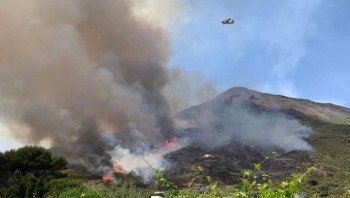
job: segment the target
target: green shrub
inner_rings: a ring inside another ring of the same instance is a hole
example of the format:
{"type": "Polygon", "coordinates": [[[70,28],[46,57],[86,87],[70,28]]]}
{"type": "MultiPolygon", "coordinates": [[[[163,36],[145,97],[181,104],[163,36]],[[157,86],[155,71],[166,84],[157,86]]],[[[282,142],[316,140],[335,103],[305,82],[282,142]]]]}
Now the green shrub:
{"type": "Polygon", "coordinates": [[[56,198],[64,191],[68,190],[72,188],[80,188],[83,186],[81,182],[79,180],[67,178],[62,178],[60,179],[53,179],[49,181],[46,185],[46,187],[48,190],[46,196],[50,198],[56,198]]]}
{"type": "Polygon", "coordinates": [[[121,186],[123,187],[112,187],[105,193],[109,196],[106,197],[121,198],[130,198],[128,197],[137,198],[142,198],[149,197],[149,196],[151,193],[151,191],[143,189],[141,189],[133,187],[131,188],[121,186]]]}
{"type": "Polygon", "coordinates": [[[25,198],[34,197],[43,197],[43,195],[40,196],[37,192],[38,188],[37,187],[38,182],[39,182],[36,177],[32,173],[28,173],[24,176],[22,176],[21,172],[17,170],[16,170],[13,176],[8,179],[8,187],[5,193],[7,198],[14,197],[21,197],[25,198]]]}
{"type": "Polygon", "coordinates": [[[252,197],[273,198],[286,198],[293,197],[296,193],[300,193],[302,190],[301,186],[315,166],[309,167],[304,173],[296,174],[292,174],[290,178],[285,180],[278,184],[272,182],[271,177],[266,173],[262,169],[261,163],[256,163],[253,170],[242,170],[242,174],[243,176],[241,185],[233,188],[231,192],[227,192],[224,188],[218,186],[217,182],[216,182],[209,176],[205,174],[202,167],[200,166],[197,167],[198,169],[206,179],[209,184],[204,192],[196,193],[191,192],[187,190],[183,191],[178,190],[157,170],[153,168],[150,164],[148,164],[154,171],[155,175],[155,179],[157,180],[161,187],[167,189],[167,194],[169,198],[223,198],[227,197],[248,198],[252,197]]]}
{"type": "Polygon", "coordinates": [[[74,187],[76,188],[72,188],[65,191],[58,196],[58,198],[77,198],[81,197],[82,198],[103,198],[108,196],[104,193],[100,191],[95,190],[95,189],[83,187],[74,187]]]}

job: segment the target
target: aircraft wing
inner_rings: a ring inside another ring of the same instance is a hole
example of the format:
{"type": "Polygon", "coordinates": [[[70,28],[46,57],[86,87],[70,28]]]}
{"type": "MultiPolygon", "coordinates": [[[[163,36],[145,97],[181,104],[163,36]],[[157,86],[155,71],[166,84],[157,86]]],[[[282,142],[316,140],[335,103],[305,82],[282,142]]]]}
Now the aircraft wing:
{"type": "Polygon", "coordinates": [[[223,19],[222,24],[233,24],[234,23],[234,19],[229,18],[224,20],[223,19]]]}

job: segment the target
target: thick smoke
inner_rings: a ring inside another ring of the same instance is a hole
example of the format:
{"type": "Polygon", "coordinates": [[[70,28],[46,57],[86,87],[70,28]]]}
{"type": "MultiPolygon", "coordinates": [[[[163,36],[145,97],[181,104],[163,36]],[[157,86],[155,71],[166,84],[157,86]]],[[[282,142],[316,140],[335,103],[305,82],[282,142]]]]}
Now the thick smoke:
{"type": "MultiPolygon", "coordinates": [[[[0,9],[0,103],[1,115],[15,137],[26,143],[37,144],[48,141],[51,146],[60,147],[70,160],[84,164],[90,171],[99,172],[116,165],[129,167],[128,163],[144,157],[154,164],[166,152],[159,149],[165,140],[171,137],[175,132],[172,118],[177,111],[195,103],[209,99],[215,92],[214,88],[200,76],[186,73],[178,69],[167,69],[165,66],[171,53],[169,34],[152,18],[141,18],[145,13],[135,14],[136,1],[122,0],[81,0],[39,1],[19,0],[2,2],[0,9]]],[[[273,144],[285,134],[288,138],[279,145],[286,144],[287,149],[296,148],[295,144],[304,145],[301,138],[307,134],[302,127],[293,121],[288,121],[277,116],[271,120],[269,116],[244,113],[237,114],[238,110],[225,112],[227,119],[222,130],[223,134],[216,144],[220,144],[227,138],[233,137],[242,142],[264,141],[273,144]],[[282,131],[288,131],[290,127],[294,135],[282,132],[279,123],[283,123],[282,131]],[[275,139],[268,138],[269,132],[276,133],[275,139]],[[257,123],[248,125],[243,125],[248,119],[257,123]],[[254,133],[254,129],[263,131],[258,137],[254,133]],[[300,129],[300,134],[295,136],[295,129],[300,129]]],[[[210,138],[212,133],[205,131],[199,138],[210,138]]],[[[207,116],[218,116],[214,112],[207,116]]]]}
{"type": "Polygon", "coordinates": [[[52,146],[58,146],[66,150],[70,157],[85,164],[90,170],[111,166],[111,156],[109,151],[113,150],[113,142],[129,148],[133,151],[140,147],[140,142],[144,148],[156,147],[173,134],[172,108],[162,91],[169,83],[169,71],[164,67],[170,55],[169,35],[162,27],[136,16],[132,1],[126,0],[113,0],[95,1],[91,0],[33,1],[3,1],[0,10],[0,77],[1,111],[17,138],[27,143],[38,143],[48,140],[52,146]],[[100,135],[107,131],[117,132],[111,140],[100,135]]]}

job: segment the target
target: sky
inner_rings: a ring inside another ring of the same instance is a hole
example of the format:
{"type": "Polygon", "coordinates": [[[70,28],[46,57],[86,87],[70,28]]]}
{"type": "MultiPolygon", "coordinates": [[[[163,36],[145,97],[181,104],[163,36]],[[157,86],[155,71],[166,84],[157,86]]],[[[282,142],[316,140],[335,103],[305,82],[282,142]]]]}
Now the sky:
{"type": "MultiPolygon", "coordinates": [[[[134,0],[137,5],[135,13],[160,22],[170,34],[172,54],[166,67],[179,67],[189,72],[199,73],[212,82],[219,92],[235,86],[243,86],[254,90],[293,97],[309,99],[320,102],[329,102],[343,106],[350,107],[350,93],[348,89],[350,82],[350,11],[350,1],[346,0],[329,1],[321,0],[266,0],[262,1],[250,0],[134,0]],[[235,20],[234,25],[222,25],[221,21],[229,17],[235,20]]],[[[9,137],[6,127],[0,122],[0,151],[22,145],[9,137]]]]}
{"type": "Polygon", "coordinates": [[[350,93],[348,89],[350,82],[350,22],[349,1],[345,0],[334,1],[316,0],[291,0],[287,1],[271,0],[262,1],[242,0],[223,0],[217,1],[207,0],[199,1],[185,1],[183,12],[174,26],[167,26],[172,36],[172,43],[173,55],[169,63],[169,67],[176,66],[182,67],[188,71],[199,71],[213,82],[220,92],[234,86],[242,86],[259,91],[301,98],[305,98],[321,102],[329,102],[350,107],[350,93]],[[236,22],[232,25],[222,25],[220,21],[229,17],[234,18],[236,22]]]}

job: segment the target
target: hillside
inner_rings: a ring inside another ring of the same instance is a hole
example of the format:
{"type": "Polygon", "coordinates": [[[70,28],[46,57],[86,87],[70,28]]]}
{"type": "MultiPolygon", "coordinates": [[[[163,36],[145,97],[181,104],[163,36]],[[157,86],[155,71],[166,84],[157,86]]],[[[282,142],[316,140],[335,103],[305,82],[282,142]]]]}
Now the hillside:
{"type": "MultiPolygon", "coordinates": [[[[314,195],[318,197],[343,197],[350,187],[349,177],[350,173],[350,109],[327,103],[319,103],[304,99],[300,99],[258,92],[241,87],[229,89],[229,90],[202,104],[191,107],[180,112],[175,116],[176,128],[175,133],[179,142],[173,143],[182,145],[180,149],[168,153],[164,157],[167,163],[167,168],[163,172],[166,178],[180,189],[189,190],[203,190],[208,187],[208,182],[203,175],[209,176],[223,188],[234,186],[241,184],[243,169],[251,169],[255,163],[262,163],[262,170],[270,175],[274,185],[287,179],[293,173],[303,173],[307,164],[317,164],[320,168],[312,172],[311,176],[303,184],[303,190],[309,195],[314,195]],[[202,167],[202,172],[197,167],[202,167]]],[[[154,183],[143,184],[138,174],[133,172],[127,174],[119,173],[113,173],[115,183],[111,184],[100,179],[102,175],[89,173],[82,165],[68,161],[67,169],[59,171],[61,176],[69,176],[68,180],[60,179],[54,182],[78,181],[83,190],[98,189],[106,196],[111,194],[110,186],[114,187],[112,192],[116,194],[125,193],[125,197],[144,197],[155,191],[154,183]]],[[[49,149],[54,156],[65,154],[60,147],[49,149]]],[[[3,188],[10,174],[3,178],[0,182],[3,188]]],[[[13,166],[3,166],[8,169],[13,166]]]]}
{"type": "Polygon", "coordinates": [[[242,87],[234,87],[220,94],[212,100],[203,104],[198,105],[185,110],[179,114],[182,115],[190,112],[203,110],[209,107],[214,103],[219,103],[227,105],[234,103],[242,105],[248,105],[254,108],[260,109],[265,111],[269,111],[284,112],[294,117],[298,118],[315,119],[335,124],[346,124],[350,125],[350,109],[345,107],[340,106],[329,103],[320,103],[316,102],[306,99],[292,98],[280,95],[276,95],[265,93],[259,92],[242,87]]]}
{"type": "Polygon", "coordinates": [[[250,168],[251,164],[262,161],[266,155],[273,151],[280,152],[281,156],[264,162],[265,167],[275,179],[283,179],[304,162],[321,164],[324,168],[318,172],[314,172],[310,181],[318,181],[305,185],[305,190],[320,196],[336,197],[345,192],[350,186],[348,179],[350,175],[349,159],[350,147],[350,109],[328,103],[319,103],[304,99],[289,98],[284,96],[262,93],[241,87],[230,89],[207,102],[184,110],[177,115],[178,127],[178,136],[190,138],[193,142],[189,146],[169,154],[165,157],[174,163],[172,168],[167,171],[167,175],[174,181],[184,185],[192,177],[199,174],[192,168],[199,165],[203,166],[212,177],[225,184],[231,185],[240,180],[240,169],[245,168],[250,168]],[[204,154],[209,154],[213,157],[204,157],[204,154]]]}

